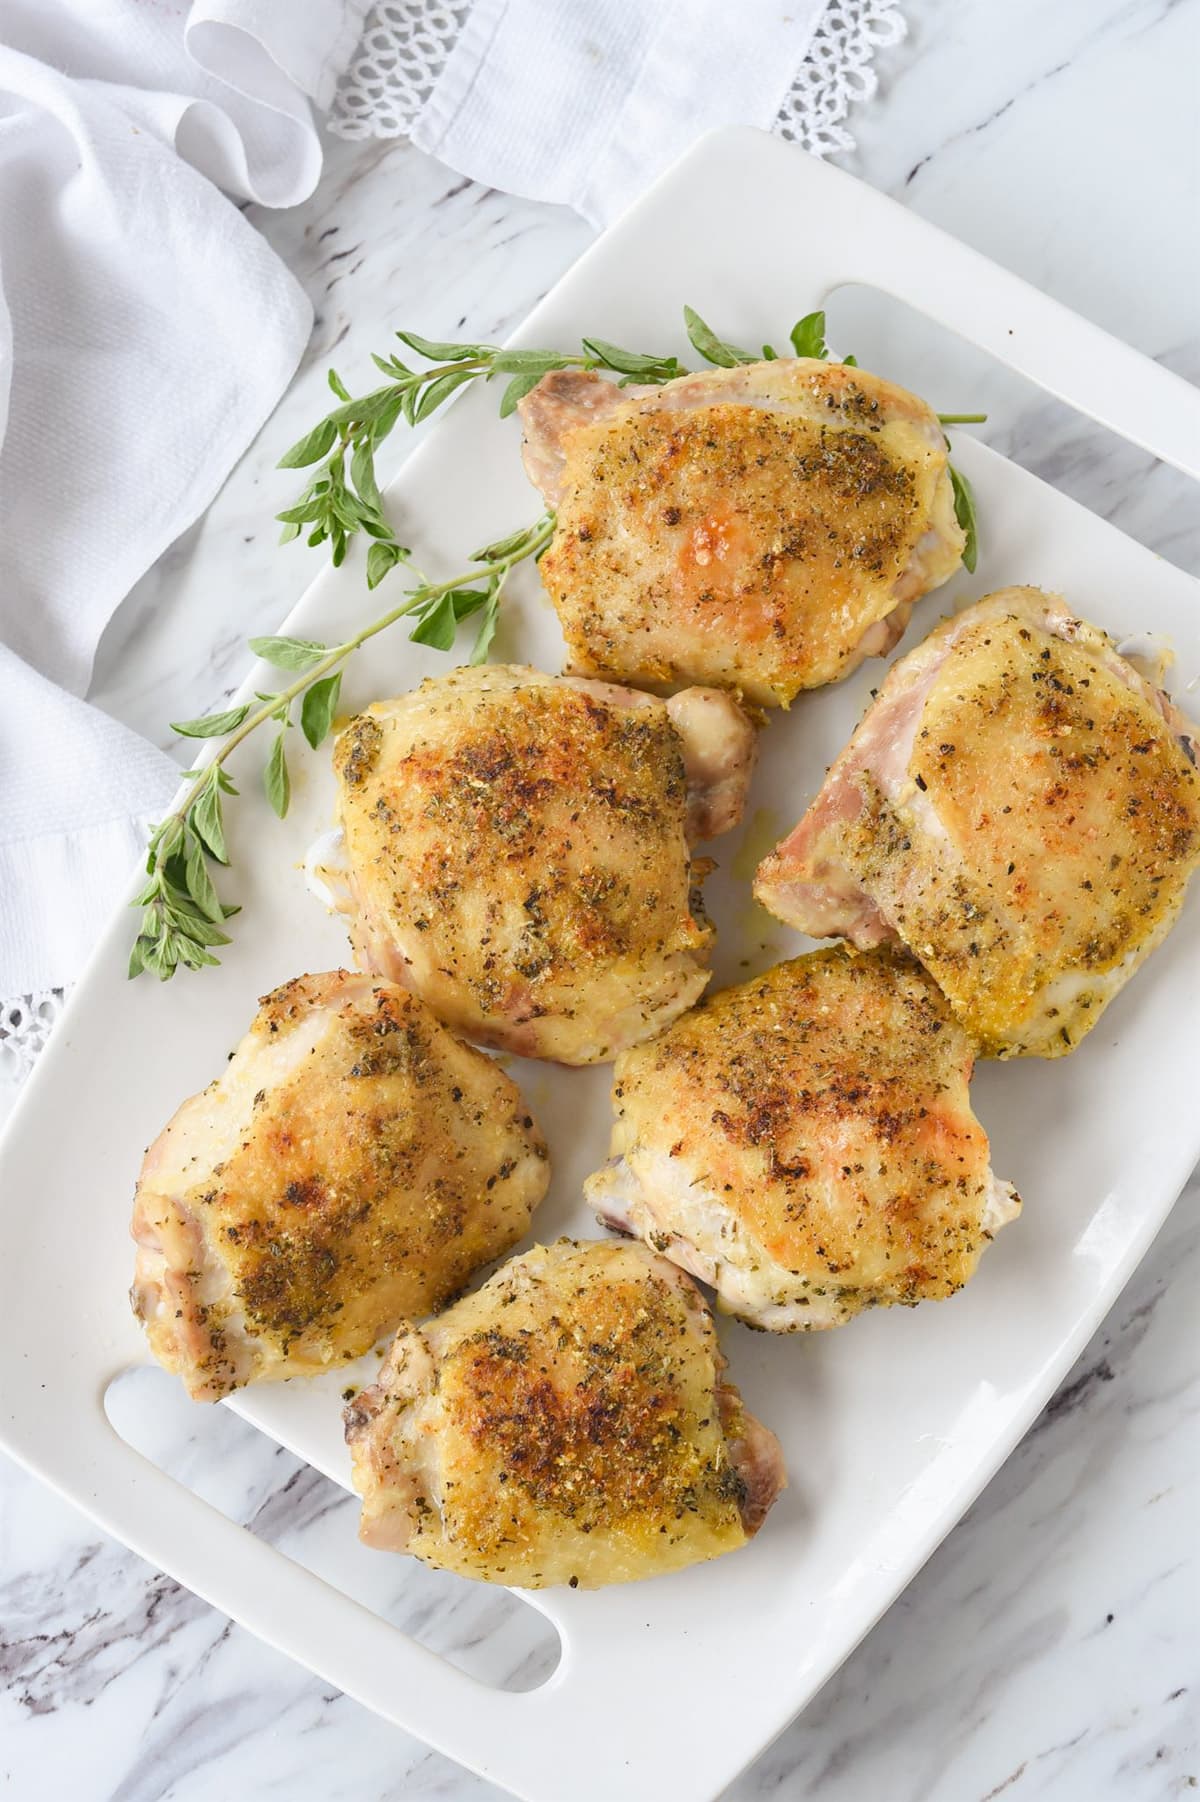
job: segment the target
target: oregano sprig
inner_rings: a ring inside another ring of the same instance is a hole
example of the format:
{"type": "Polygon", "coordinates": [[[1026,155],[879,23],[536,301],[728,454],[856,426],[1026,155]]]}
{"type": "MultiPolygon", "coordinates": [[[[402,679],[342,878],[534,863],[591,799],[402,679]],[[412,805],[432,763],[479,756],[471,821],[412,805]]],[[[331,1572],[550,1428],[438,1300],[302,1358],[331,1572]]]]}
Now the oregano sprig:
{"type": "Polygon", "coordinates": [[[235,748],[264,725],[276,725],[263,775],[265,793],[276,814],[287,815],[291,788],[286,736],[297,720],[308,744],[315,750],[332,729],[344,665],[358,648],[402,618],[413,618],[412,639],[444,649],[451,649],[459,622],[472,615],[481,615],[469,661],[485,661],[494,633],[505,583],[516,564],[539,557],[553,535],[554,515],[545,514],[533,524],[473,553],[469,568],[443,583],[423,581],[397,604],[334,646],[288,636],[252,637],[249,647],[259,658],[296,678],[275,692],[261,693],[251,702],[176,724],[173,729],[188,738],[224,738],[210,763],[188,775],[188,785],[177,808],[154,828],[147,850],[147,881],[133,903],[144,911],[129,963],[130,977],[146,971],[166,981],[182,965],[194,969],[218,962],[213,949],[230,941],[223,924],[238,910],[219,899],[210,867],[229,863],[223,816],[223,800],[238,793],[224,766],[235,748]]]}
{"type": "Polygon", "coordinates": [[[368,585],[374,588],[397,563],[408,561],[409,551],[397,539],[383,509],[374,463],[376,450],[401,420],[414,427],[424,421],[468,382],[508,376],[500,401],[500,417],[508,417],[546,373],[563,368],[606,369],[620,376],[622,386],[634,381],[657,385],[685,372],[675,358],[632,352],[601,339],[584,339],[579,353],[505,348],[483,343],[454,344],[427,339],[413,332],[399,331],[395,335],[408,350],[427,360],[427,367],[413,367],[395,354],[372,356],[386,383],[354,399],[334,370],[329,372],[329,384],[340,403],[281,457],[279,468],[319,467],[296,503],[276,516],[282,523],[281,542],[286,543],[305,533],[310,547],[329,541],[334,565],[342,564],[349,538],[361,530],[373,539],[367,566],[368,585]]]}

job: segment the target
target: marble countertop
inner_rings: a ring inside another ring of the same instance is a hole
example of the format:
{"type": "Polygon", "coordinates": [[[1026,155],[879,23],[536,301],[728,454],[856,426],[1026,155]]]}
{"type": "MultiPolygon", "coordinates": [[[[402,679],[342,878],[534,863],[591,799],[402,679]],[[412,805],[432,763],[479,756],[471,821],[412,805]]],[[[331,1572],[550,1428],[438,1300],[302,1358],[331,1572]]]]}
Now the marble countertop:
{"type": "MultiPolygon", "coordinates": [[[[1200,1185],[1194,1180],[1133,1282],[1046,1412],[959,1527],[810,1708],[733,1787],[732,1797],[813,1796],[825,1802],[1156,1801],[1197,1788],[1197,1650],[1200,1374],[1194,1300],[1200,1272],[1200,1185]]],[[[1194,224],[1200,0],[908,1],[909,38],[880,58],[880,94],[851,120],[859,145],[842,164],[1185,376],[1200,380],[1200,260],[1194,224]]],[[[439,1796],[481,1802],[500,1793],[323,1686],[108,1540],[34,1481],[5,1463],[0,1483],[0,1778],[17,1802],[212,1802],[279,1795],[300,1802],[439,1796]]],[[[164,745],[166,720],[203,712],[241,680],[246,635],[275,627],[317,565],[303,549],[278,550],[271,517],[295,486],[273,463],[325,405],[324,370],[335,360],[352,386],[399,322],[439,335],[497,336],[510,329],[590,241],[591,230],[573,214],[480,189],[403,144],[330,141],[324,181],[306,206],[254,220],[311,290],[318,318],[305,363],[273,419],[202,520],[160,560],[123,606],[103,642],[92,698],[164,745]]],[[[868,321],[854,296],[834,302],[833,321],[888,334],[893,374],[941,371],[937,394],[989,409],[988,440],[1166,557],[1194,569],[1200,546],[1194,489],[1182,478],[952,344],[928,342],[908,320],[868,321]]],[[[145,1372],[120,1403],[160,1459],[236,1516],[353,1593],[374,1594],[380,1577],[353,1540],[351,1500],[223,1409],[195,1418],[145,1372]]],[[[479,1676],[524,1688],[547,1667],[539,1619],[505,1595],[471,1591],[454,1608],[435,1607],[419,1568],[397,1584],[396,1619],[479,1676]]]]}

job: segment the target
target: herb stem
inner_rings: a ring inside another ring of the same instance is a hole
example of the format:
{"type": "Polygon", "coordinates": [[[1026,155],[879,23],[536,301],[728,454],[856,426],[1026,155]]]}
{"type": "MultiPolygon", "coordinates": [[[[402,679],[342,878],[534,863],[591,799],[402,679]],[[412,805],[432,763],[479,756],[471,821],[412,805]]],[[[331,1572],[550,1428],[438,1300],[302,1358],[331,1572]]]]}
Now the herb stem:
{"type": "Polygon", "coordinates": [[[288,686],[247,716],[246,720],[226,737],[218,752],[200,772],[178,809],[168,818],[185,816],[203,784],[209,780],[212,764],[222,765],[242,741],[284,709],[319,678],[332,672],[366,641],[381,633],[402,618],[475,580],[496,576],[502,583],[516,563],[537,555],[550,543],[555,527],[554,516],[548,513],[518,552],[476,565],[441,583],[426,583],[408,594],[403,601],[330,650],[288,686]]]}
{"type": "Polygon", "coordinates": [[[975,413],[971,414],[937,414],[939,423],[943,425],[973,424],[986,422],[988,416],[983,413],[975,413]]]}

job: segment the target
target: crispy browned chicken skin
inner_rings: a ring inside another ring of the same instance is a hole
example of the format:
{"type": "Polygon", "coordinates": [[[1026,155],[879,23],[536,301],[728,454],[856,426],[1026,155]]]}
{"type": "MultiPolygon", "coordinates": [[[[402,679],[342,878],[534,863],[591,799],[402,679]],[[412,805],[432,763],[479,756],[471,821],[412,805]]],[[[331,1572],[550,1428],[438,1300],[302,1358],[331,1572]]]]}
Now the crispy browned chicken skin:
{"type": "Polygon", "coordinates": [[[698,885],[707,865],[693,866],[690,842],[737,821],[753,760],[755,731],[727,694],[689,690],[669,701],[609,685],[556,678],[525,667],[485,666],[426,681],[412,694],[372,705],[345,729],[335,747],[344,874],[330,886],[349,916],[358,961],[414,989],[449,1023],[481,1043],[573,1064],[601,1061],[681,1012],[705,987],[712,931],[699,908],[698,885]]]}
{"type": "Polygon", "coordinates": [[[778,917],[816,937],[843,934],[861,947],[898,940],[923,962],[968,1030],[989,1054],[1059,1056],[1078,1044],[1141,962],[1169,932],[1200,854],[1200,783],[1195,766],[1195,730],[1095,627],[1073,615],[1061,598],[1030,587],[1001,590],[949,619],[895,667],[801,823],[757,871],[755,896],[778,917]]]}
{"type": "Polygon", "coordinates": [[[363,1392],[345,1411],[356,1486],[364,1498],[360,1535],[372,1546],[405,1552],[468,1577],[526,1587],[603,1585],[656,1575],[739,1548],[755,1533],[786,1480],[776,1438],[744,1411],[737,1391],[721,1378],[724,1365],[710,1313],[683,1272],[638,1244],[560,1242],[514,1258],[482,1288],[433,1321],[401,1328],[375,1386],[363,1392]]]}
{"type": "Polygon", "coordinates": [[[944,438],[934,412],[916,396],[860,369],[812,359],[779,360],[689,375],[655,388],[621,389],[593,374],[553,371],[521,404],[527,470],[558,514],[558,530],[539,567],[564,629],[575,671],[657,687],[697,681],[731,687],[761,705],[787,705],[798,692],[843,678],[866,656],[889,651],[903,631],[914,601],[955,571],[965,542],[955,516],[944,438]]]}
{"type": "Polygon", "coordinates": [[[298,978],[265,998],[249,1032],[216,1082],[183,1104],[145,1156],[136,1196],[132,1229],[138,1245],[133,1301],[158,1360],[182,1376],[194,1400],[214,1400],[243,1383],[317,1372],[362,1355],[403,1317],[442,1305],[483,1264],[504,1253],[522,1235],[549,1182],[546,1149],[515,1084],[486,1056],[453,1038],[415,996],[380,980],[340,971],[298,978]]]}
{"type": "Polygon", "coordinates": [[[1012,1190],[991,1175],[987,1137],[971,1112],[967,1088],[975,1052],[937,989],[916,963],[883,950],[858,955],[836,947],[780,964],[761,977],[709,997],[658,1037],[623,1054],[615,1066],[612,1159],[584,1185],[589,1200],[606,1223],[640,1236],[716,1289],[721,1307],[756,1325],[781,1331],[834,1327],[868,1306],[945,1298],[967,1282],[992,1234],[1020,1209],[1012,1190]]]}

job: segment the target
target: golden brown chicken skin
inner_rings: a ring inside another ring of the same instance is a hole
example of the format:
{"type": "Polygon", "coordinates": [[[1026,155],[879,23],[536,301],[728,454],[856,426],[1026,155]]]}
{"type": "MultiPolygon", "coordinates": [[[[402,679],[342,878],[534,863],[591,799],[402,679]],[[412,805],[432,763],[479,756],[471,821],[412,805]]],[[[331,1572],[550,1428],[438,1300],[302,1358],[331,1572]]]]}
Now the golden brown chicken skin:
{"type": "Polygon", "coordinates": [[[361,1537],[374,1547],[406,1552],[467,1577],[530,1588],[562,1584],[587,1588],[657,1575],[737,1549],[755,1533],[786,1480],[777,1441],[743,1409],[737,1390],[727,1383],[711,1316],[691,1281],[672,1264],[636,1244],[561,1242],[513,1259],[482,1288],[433,1321],[400,1329],[378,1380],[345,1411],[356,1486],[363,1498],[361,1537]]]}
{"type": "Polygon", "coordinates": [[[1073,615],[1059,596],[1023,587],[999,591],[950,619],[895,667],[801,823],[759,868],[754,893],[776,916],[816,937],[841,933],[861,946],[898,940],[923,962],[963,1024],[988,1054],[1060,1056],[1080,1042],[1124,983],[1171,928],[1200,855],[1200,784],[1195,766],[1195,730],[1095,627],[1073,615]]]}
{"type": "Polygon", "coordinates": [[[440,1305],[461,1289],[475,1269],[507,1251],[523,1233],[548,1184],[547,1150],[515,1084],[488,1057],[453,1038],[415,996],[379,980],[341,971],[299,978],[266,997],[247,1035],[216,1082],[183,1104],[146,1154],[135,1198],[133,1229],[138,1248],[132,1299],[157,1359],[182,1377],[194,1400],[214,1400],[244,1383],[318,1372],[362,1355],[402,1318],[440,1305]]]}
{"type": "Polygon", "coordinates": [[[934,412],[916,396],[860,369],[812,359],[779,360],[685,376],[658,388],[622,390],[594,375],[553,371],[521,404],[528,472],[558,514],[558,530],[539,567],[569,644],[573,670],[656,687],[698,682],[727,686],[761,705],[787,705],[799,691],[836,681],[898,641],[915,600],[954,573],[965,541],[955,516],[944,438],[934,412]]]}
{"type": "Polygon", "coordinates": [[[933,983],[913,961],[882,951],[856,954],[837,947],[785,962],[754,981],[712,995],[657,1038],[622,1055],[615,1068],[612,1158],[584,1186],[589,1201],[606,1223],[641,1237],[715,1288],[722,1309],[776,1332],[837,1326],[868,1306],[946,1298],[968,1281],[993,1233],[1020,1209],[1012,1190],[991,1175],[987,1137],[970,1110],[968,1087],[975,1051],[933,983]]]}
{"type": "Polygon", "coordinates": [[[373,705],[346,727],[335,748],[344,873],[334,891],[349,916],[358,961],[416,990],[445,1021],[481,1043],[573,1064],[607,1059],[689,1005],[705,986],[712,931],[698,904],[698,883],[708,865],[692,865],[690,839],[736,821],[753,761],[754,730],[727,695],[692,689],[668,702],[611,685],[564,680],[527,668],[487,665],[428,681],[412,694],[373,705]]]}

